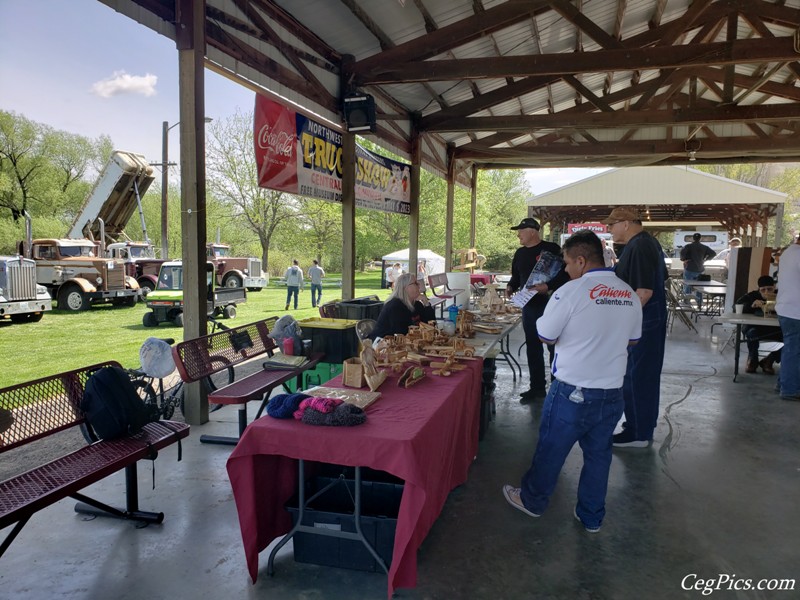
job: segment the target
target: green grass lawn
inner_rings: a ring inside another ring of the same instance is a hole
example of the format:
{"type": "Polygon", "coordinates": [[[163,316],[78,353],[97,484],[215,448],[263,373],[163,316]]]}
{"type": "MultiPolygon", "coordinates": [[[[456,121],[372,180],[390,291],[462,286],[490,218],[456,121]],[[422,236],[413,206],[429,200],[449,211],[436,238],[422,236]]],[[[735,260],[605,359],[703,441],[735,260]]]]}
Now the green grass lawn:
{"type": "MultiPolygon", "coordinates": [[[[12,324],[8,321],[0,322],[0,388],[108,360],[116,360],[126,367],[139,366],[139,348],[147,337],[183,339],[183,330],[165,322],[157,328],[147,328],[142,325],[142,315],[149,310],[141,302],[136,307],[125,308],[108,305],[98,305],[85,312],[71,313],[56,310],[46,313],[40,323],[12,324]]],[[[236,319],[223,321],[230,326],[245,324],[272,316],[285,314],[286,288],[270,286],[268,289],[248,294],[246,303],[238,306],[236,319]]],[[[385,300],[390,290],[380,290],[380,270],[356,274],[355,297],[377,294],[381,300],[385,300]]],[[[289,311],[297,320],[319,316],[319,310],[311,307],[310,284],[300,293],[298,309],[289,311]]],[[[341,298],[341,289],[326,287],[323,280],[322,303],[341,298]]],[[[340,274],[328,274],[329,279],[340,279],[340,274]]]]}

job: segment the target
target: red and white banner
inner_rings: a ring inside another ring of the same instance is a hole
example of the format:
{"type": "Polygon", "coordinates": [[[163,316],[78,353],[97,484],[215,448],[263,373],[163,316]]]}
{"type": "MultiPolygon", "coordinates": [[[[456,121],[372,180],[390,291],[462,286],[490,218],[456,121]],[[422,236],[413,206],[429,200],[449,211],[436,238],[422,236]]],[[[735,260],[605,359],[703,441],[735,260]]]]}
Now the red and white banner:
{"type": "MultiPolygon", "coordinates": [[[[341,202],[342,184],[342,133],[256,93],[254,120],[254,142],[259,186],[328,201],[341,202]]],[[[403,214],[410,214],[410,166],[372,153],[357,144],[356,149],[356,206],[403,214]]]]}
{"type": "Polygon", "coordinates": [[[608,228],[605,224],[601,223],[593,222],[587,223],[571,223],[567,225],[567,233],[572,234],[584,230],[588,230],[592,231],[596,233],[607,233],[608,228]]]}

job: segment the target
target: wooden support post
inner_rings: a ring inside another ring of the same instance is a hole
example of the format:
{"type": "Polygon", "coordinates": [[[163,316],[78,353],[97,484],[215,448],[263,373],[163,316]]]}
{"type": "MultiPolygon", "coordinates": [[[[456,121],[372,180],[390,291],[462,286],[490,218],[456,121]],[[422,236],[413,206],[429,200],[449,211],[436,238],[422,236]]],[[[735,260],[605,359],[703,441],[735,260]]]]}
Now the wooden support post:
{"type": "Polygon", "coordinates": [[[455,146],[452,144],[448,144],[447,151],[447,174],[446,178],[447,186],[446,215],[445,250],[445,272],[452,272],[453,241],[454,219],[454,193],[456,174],[455,146]]]}
{"type": "Polygon", "coordinates": [[[477,187],[478,169],[474,164],[472,167],[471,188],[471,214],[470,229],[470,248],[476,248],[476,230],[477,208],[477,187]]]}
{"type": "Polygon", "coordinates": [[[356,134],[345,132],[342,139],[342,231],[343,235],[342,258],[342,300],[349,300],[355,297],[355,176],[355,158],[356,134]]]}
{"type": "MultiPolygon", "coordinates": [[[[184,279],[184,339],[193,339],[207,334],[206,234],[205,151],[204,66],[205,34],[205,0],[178,0],[177,7],[176,40],[179,53],[179,94],[180,114],[181,216],[182,252],[184,279]]],[[[198,382],[185,385],[185,417],[187,422],[193,425],[208,422],[208,402],[205,387],[198,382]]]]}
{"type": "Polygon", "coordinates": [[[411,156],[412,162],[410,172],[410,216],[409,239],[409,272],[416,272],[418,257],[419,235],[419,217],[421,156],[422,154],[420,134],[416,126],[417,114],[413,120],[411,139],[411,156]]]}

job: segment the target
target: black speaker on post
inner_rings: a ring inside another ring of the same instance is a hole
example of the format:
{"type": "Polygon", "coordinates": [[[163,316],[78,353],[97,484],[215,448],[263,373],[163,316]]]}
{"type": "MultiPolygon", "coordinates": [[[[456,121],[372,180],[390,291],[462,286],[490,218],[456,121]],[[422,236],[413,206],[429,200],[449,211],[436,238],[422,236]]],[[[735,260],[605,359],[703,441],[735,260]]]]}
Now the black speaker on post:
{"type": "Polygon", "coordinates": [[[352,132],[368,131],[373,133],[377,131],[375,102],[373,96],[366,94],[355,95],[344,97],[344,113],[347,131],[352,132]]]}

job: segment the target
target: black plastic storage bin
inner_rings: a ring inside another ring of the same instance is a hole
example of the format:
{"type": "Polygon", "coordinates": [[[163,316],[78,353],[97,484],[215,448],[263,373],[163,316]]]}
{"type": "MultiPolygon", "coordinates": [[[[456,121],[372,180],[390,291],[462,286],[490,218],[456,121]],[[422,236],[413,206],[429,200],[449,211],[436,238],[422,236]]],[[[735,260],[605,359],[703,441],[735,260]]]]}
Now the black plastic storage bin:
{"type": "MultiPolygon", "coordinates": [[[[383,560],[388,568],[391,563],[399,508],[403,490],[403,484],[361,481],[362,500],[361,529],[366,539],[383,560]]],[[[297,532],[293,537],[294,557],[297,562],[372,572],[383,571],[361,541],[297,532]]],[[[304,525],[355,533],[354,502],[354,480],[325,477],[315,477],[306,482],[306,495],[307,499],[332,482],[336,482],[332,487],[309,503],[304,512],[304,525]]],[[[286,506],[296,524],[299,514],[298,499],[295,495],[286,506]]]]}
{"type": "Polygon", "coordinates": [[[379,314],[384,304],[376,295],[372,295],[350,300],[342,301],[337,305],[337,314],[339,318],[357,320],[370,319],[377,320],[379,314]]]}
{"type": "Polygon", "coordinates": [[[355,328],[357,320],[324,318],[309,318],[298,321],[305,339],[311,339],[313,353],[324,353],[323,361],[329,363],[342,363],[345,359],[358,356],[359,350],[359,342],[355,328]]]}

